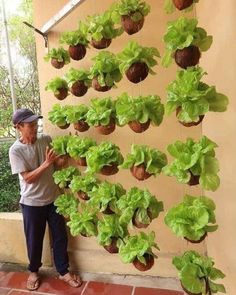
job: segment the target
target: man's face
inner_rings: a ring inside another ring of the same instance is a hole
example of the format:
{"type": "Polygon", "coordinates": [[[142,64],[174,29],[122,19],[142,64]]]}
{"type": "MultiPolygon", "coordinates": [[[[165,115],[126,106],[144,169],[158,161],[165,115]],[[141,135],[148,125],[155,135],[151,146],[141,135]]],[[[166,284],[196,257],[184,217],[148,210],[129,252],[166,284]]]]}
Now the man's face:
{"type": "Polygon", "coordinates": [[[28,137],[34,139],[37,137],[38,121],[39,120],[35,120],[35,121],[28,123],[22,123],[18,125],[18,129],[21,133],[23,138],[24,137],[28,137]]]}

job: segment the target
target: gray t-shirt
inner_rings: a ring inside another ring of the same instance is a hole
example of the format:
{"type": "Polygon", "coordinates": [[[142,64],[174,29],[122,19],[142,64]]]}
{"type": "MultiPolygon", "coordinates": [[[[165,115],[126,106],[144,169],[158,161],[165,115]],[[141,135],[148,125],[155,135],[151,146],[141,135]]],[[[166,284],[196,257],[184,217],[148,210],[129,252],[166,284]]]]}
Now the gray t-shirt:
{"type": "Polygon", "coordinates": [[[53,165],[49,166],[43,173],[38,180],[33,183],[29,184],[24,180],[20,173],[28,171],[29,172],[34,170],[40,166],[45,160],[46,147],[50,145],[51,140],[50,136],[44,135],[39,136],[34,144],[24,144],[17,140],[15,142],[10,148],[9,153],[10,162],[12,171],[12,174],[18,174],[20,183],[21,192],[21,196],[20,203],[31,206],[42,206],[47,205],[53,202],[59,194],[58,189],[54,181],[52,176],[54,169],[53,165]]]}

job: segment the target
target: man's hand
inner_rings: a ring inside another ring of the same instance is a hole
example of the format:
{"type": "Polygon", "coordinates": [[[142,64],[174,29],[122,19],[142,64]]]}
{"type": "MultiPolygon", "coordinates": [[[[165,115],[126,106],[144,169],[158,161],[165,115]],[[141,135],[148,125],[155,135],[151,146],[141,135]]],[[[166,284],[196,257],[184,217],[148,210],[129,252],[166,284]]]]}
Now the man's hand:
{"type": "Polygon", "coordinates": [[[53,162],[54,164],[55,160],[59,158],[60,156],[61,155],[57,155],[52,148],[51,150],[47,145],[46,150],[46,157],[45,161],[48,166],[50,166],[53,162]]]}

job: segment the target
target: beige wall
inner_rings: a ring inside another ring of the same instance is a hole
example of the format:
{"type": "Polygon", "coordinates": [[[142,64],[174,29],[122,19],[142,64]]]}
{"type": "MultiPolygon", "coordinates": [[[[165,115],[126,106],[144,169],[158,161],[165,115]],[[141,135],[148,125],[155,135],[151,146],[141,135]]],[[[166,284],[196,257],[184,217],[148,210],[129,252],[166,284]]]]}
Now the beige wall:
{"type": "MultiPolygon", "coordinates": [[[[141,144],[146,144],[166,152],[166,146],[178,139],[184,140],[190,136],[197,139],[201,134],[201,127],[186,128],[176,122],[175,114],[165,119],[160,127],[152,127],[143,134],[136,134],[127,127],[117,128],[115,132],[107,136],[99,135],[92,129],[81,136],[92,136],[99,142],[103,140],[110,140],[120,146],[123,156],[128,153],[132,143],[141,144]]],[[[118,256],[109,254],[97,245],[94,238],[89,239],[79,238],[71,240],[69,249],[74,267],[88,271],[124,273],[138,273],[131,265],[123,265],[118,256]]],[[[148,77],[145,81],[137,85],[131,83],[125,78],[118,84],[118,88],[103,94],[90,89],[83,98],[68,97],[61,104],[69,104],[88,103],[92,97],[101,97],[110,96],[114,98],[119,94],[126,91],[133,95],[140,94],[157,94],[161,96],[163,103],[165,99],[165,88],[170,81],[174,79],[176,72],[176,65],[164,70],[161,66],[156,66],[157,75],[148,77]]],[[[177,184],[176,180],[162,175],[156,178],[152,177],[144,182],[139,182],[133,178],[128,170],[122,170],[116,176],[106,177],[113,182],[120,182],[127,189],[133,186],[146,187],[161,200],[163,200],[166,210],[180,201],[185,193],[196,195],[201,193],[199,187],[189,187],[185,185],[177,184]]],[[[159,257],[153,268],[143,275],[168,276],[176,276],[176,272],[171,263],[172,256],[181,253],[186,249],[196,248],[202,252],[206,251],[205,242],[197,246],[192,246],[185,241],[177,238],[163,223],[163,212],[160,218],[154,220],[148,230],[156,231],[156,239],[161,249],[159,257]]],[[[128,40],[136,40],[145,46],[154,46],[158,48],[163,56],[164,46],[161,39],[166,29],[166,22],[171,19],[175,19],[177,15],[168,16],[163,12],[163,0],[146,0],[152,7],[151,12],[146,19],[143,29],[137,34],[130,36],[125,34],[114,40],[108,50],[115,52],[121,51],[124,47],[128,40]]],[[[37,35],[37,46],[41,99],[45,125],[45,131],[53,136],[68,133],[68,130],[63,131],[52,125],[47,119],[48,112],[57,101],[52,94],[44,90],[46,82],[57,75],[63,75],[71,66],[78,67],[91,65],[90,58],[97,54],[97,50],[90,48],[84,60],[72,63],[60,70],[56,70],[43,60],[46,51],[42,37],[37,35]]],[[[79,19],[84,20],[87,15],[102,12],[112,4],[111,0],[87,0],[52,30],[49,36],[49,44],[50,48],[58,46],[58,37],[61,32],[75,29],[79,19]]],[[[38,29],[57,12],[68,0],[34,0],[35,25],[38,29]]],[[[73,128],[69,130],[74,134],[73,128]]]]}
{"type": "Polygon", "coordinates": [[[235,101],[236,87],[235,79],[236,75],[236,47],[235,36],[236,21],[235,17],[236,11],[236,4],[235,0],[228,0],[226,1],[218,0],[210,1],[200,1],[197,10],[197,16],[199,19],[200,25],[205,27],[208,32],[214,36],[214,42],[212,47],[202,60],[202,66],[209,73],[205,80],[211,85],[216,85],[218,91],[228,95],[230,100],[228,111],[222,114],[209,114],[203,124],[203,133],[218,143],[217,156],[220,161],[221,173],[220,171],[221,184],[220,188],[214,193],[207,193],[207,195],[213,198],[217,206],[217,219],[219,228],[214,235],[210,235],[207,244],[208,255],[214,257],[217,266],[221,268],[226,274],[224,282],[227,288],[227,294],[232,295],[236,294],[236,285],[235,281],[236,275],[236,236],[235,232],[236,224],[236,185],[234,168],[236,165],[236,159],[235,155],[236,147],[236,99],[235,101]]]}

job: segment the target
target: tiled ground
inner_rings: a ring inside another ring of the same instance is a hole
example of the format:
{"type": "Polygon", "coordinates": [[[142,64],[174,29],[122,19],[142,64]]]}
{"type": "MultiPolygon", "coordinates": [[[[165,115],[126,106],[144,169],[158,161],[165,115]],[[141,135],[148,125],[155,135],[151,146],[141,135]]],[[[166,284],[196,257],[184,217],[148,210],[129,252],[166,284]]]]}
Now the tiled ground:
{"type": "Polygon", "coordinates": [[[160,289],[139,287],[123,285],[114,284],[99,282],[90,281],[84,282],[80,288],[71,288],[66,284],[55,277],[42,277],[42,282],[38,290],[33,292],[26,291],[26,280],[29,275],[25,272],[8,272],[0,271],[0,295],[25,295],[29,294],[36,295],[44,295],[48,294],[53,295],[92,295],[96,294],[105,295],[182,295],[185,293],[175,291],[160,289]]]}

